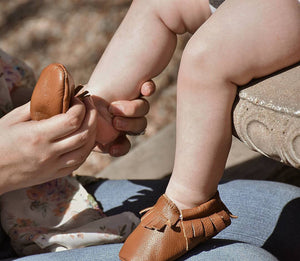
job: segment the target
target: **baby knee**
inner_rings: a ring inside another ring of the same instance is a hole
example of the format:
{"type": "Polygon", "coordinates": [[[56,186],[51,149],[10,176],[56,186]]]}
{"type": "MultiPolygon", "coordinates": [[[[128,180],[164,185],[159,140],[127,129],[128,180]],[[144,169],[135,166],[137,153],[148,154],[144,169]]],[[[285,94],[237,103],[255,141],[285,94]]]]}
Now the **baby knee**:
{"type": "Polygon", "coordinates": [[[197,75],[205,78],[211,76],[215,69],[217,61],[214,55],[213,49],[211,47],[205,39],[197,39],[196,42],[192,37],[187,44],[183,52],[180,67],[180,74],[189,74],[193,73],[197,75]]]}
{"type": "Polygon", "coordinates": [[[215,50],[204,37],[201,41],[198,37],[197,41],[192,40],[188,43],[183,53],[178,78],[178,87],[187,90],[196,88],[197,90],[201,89],[204,90],[207,95],[209,90],[212,94],[214,92],[223,93],[230,94],[231,97],[235,96],[236,92],[236,84],[231,80],[230,75],[226,69],[226,65],[222,64],[222,57],[217,56],[215,50]]]}
{"type": "Polygon", "coordinates": [[[182,58],[180,68],[180,73],[191,76],[192,73],[199,77],[201,77],[202,81],[208,81],[212,83],[221,84],[221,83],[229,85],[242,85],[248,83],[252,78],[253,72],[251,71],[252,67],[250,66],[245,66],[241,57],[239,59],[224,50],[220,53],[219,49],[222,48],[222,43],[218,41],[212,41],[208,34],[197,33],[196,37],[192,37],[186,46],[182,58]]]}

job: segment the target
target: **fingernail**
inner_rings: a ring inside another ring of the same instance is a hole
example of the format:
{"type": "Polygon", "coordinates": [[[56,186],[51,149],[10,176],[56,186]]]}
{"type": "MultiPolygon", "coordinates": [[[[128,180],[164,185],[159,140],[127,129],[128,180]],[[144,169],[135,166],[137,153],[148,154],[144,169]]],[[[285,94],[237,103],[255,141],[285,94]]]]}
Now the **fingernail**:
{"type": "Polygon", "coordinates": [[[121,129],[124,128],[125,124],[124,123],[121,119],[115,118],[114,120],[114,124],[117,129],[121,129]]]}
{"type": "Polygon", "coordinates": [[[145,87],[147,87],[146,90],[146,91],[145,95],[149,95],[151,92],[151,85],[149,84],[145,87]]]}
{"type": "Polygon", "coordinates": [[[109,108],[109,112],[113,114],[116,114],[120,112],[123,112],[124,108],[123,109],[123,105],[122,105],[117,102],[112,102],[109,108]]]}

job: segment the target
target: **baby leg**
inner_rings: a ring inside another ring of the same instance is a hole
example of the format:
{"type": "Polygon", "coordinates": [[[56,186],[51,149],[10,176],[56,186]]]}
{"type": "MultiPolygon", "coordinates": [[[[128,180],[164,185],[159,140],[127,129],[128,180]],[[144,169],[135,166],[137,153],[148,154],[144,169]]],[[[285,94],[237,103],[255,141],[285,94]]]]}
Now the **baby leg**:
{"type": "Polygon", "coordinates": [[[174,260],[198,244],[212,237],[230,224],[230,214],[218,197],[217,186],[222,175],[230,146],[231,138],[231,116],[232,106],[238,86],[248,83],[251,79],[263,76],[299,61],[300,57],[300,28],[299,19],[300,13],[298,1],[294,0],[280,0],[266,1],[252,0],[246,1],[228,0],[197,31],[189,42],[184,52],[178,79],[177,143],[174,170],[165,194],[160,198],[154,207],[146,209],[147,213],[142,218],[141,223],[126,241],[119,255],[122,260],[174,260]]]}
{"type": "Polygon", "coordinates": [[[231,110],[238,86],[248,83],[251,79],[264,76],[282,68],[297,62],[300,58],[300,7],[298,1],[292,0],[259,1],[255,0],[245,1],[227,0],[194,35],[189,42],[183,55],[178,81],[177,133],[175,166],[166,193],[176,204],[180,208],[190,208],[198,205],[208,200],[216,192],[218,183],[222,175],[231,143],[231,110]]]}
{"type": "Polygon", "coordinates": [[[262,2],[258,0],[241,1],[235,0],[227,0],[194,35],[189,42],[184,52],[179,74],[178,83],[177,143],[174,170],[165,194],[161,197],[153,208],[149,208],[143,217],[141,223],[126,241],[119,255],[122,260],[174,260],[198,244],[210,238],[230,224],[229,214],[216,193],[218,183],[222,175],[230,146],[231,140],[231,116],[232,106],[236,93],[237,86],[248,83],[251,79],[263,76],[299,61],[300,57],[300,29],[299,18],[300,14],[299,5],[296,0],[276,0],[262,2]]]}
{"type": "Polygon", "coordinates": [[[184,52],[179,73],[178,86],[177,136],[175,166],[166,193],[180,208],[190,208],[205,202],[216,192],[218,183],[222,175],[231,143],[231,110],[238,86],[248,83],[251,79],[264,76],[282,68],[297,62],[300,58],[300,7],[298,1],[294,0],[259,1],[255,0],[245,1],[227,0],[194,35],[189,42],[184,52]]]}

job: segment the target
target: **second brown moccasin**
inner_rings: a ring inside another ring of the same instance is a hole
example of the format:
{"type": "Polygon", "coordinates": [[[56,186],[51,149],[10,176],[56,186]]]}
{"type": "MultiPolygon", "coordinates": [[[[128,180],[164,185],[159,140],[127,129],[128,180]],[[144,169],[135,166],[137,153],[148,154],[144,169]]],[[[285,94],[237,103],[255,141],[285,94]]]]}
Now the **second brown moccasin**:
{"type": "Polygon", "coordinates": [[[165,194],[161,196],[153,207],[146,209],[147,213],[142,218],[141,222],[125,242],[119,254],[121,261],[166,261],[175,260],[202,242],[206,241],[217,234],[231,223],[230,217],[233,217],[219,197],[218,191],[213,198],[197,207],[191,209],[179,210],[176,206],[165,194]]]}

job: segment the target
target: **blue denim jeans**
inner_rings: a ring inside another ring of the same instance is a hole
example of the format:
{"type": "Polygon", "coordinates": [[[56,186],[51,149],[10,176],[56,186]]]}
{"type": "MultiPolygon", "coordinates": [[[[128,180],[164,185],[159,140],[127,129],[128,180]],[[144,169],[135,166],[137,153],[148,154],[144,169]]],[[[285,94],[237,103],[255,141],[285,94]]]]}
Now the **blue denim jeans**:
{"type": "MultiPolygon", "coordinates": [[[[238,219],[233,219],[231,225],[210,241],[200,245],[179,260],[228,260],[232,261],[237,260],[300,260],[299,244],[300,240],[300,188],[281,183],[265,181],[236,180],[218,185],[220,193],[222,199],[232,213],[238,215],[238,219]]],[[[97,199],[101,200],[102,205],[107,214],[115,214],[125,211],[131,211],[137,214],[140,210],[153,205],[164,190],[167,184],[167,180],[143,180],[125,181],[103,181],[88,186],[89,192],[94,194],[97,199]]],[[[123,244],[101,245],[61,252],[36,255],[20,258],[14,258],[7,240],[0,252],[1,260],[16,260],[20,261],[39,260],[89,261],[102,260],[118,260],[118,253],[123,244]]]]}

